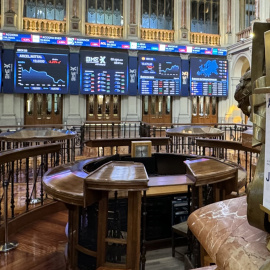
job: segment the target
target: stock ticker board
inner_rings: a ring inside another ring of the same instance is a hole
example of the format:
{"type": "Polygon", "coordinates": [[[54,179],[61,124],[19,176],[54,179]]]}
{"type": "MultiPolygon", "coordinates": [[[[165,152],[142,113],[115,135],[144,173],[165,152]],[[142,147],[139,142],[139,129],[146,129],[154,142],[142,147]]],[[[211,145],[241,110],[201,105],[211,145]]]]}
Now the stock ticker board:
{"type": "Polygon", "coordinates": [[[139,91],[141,95],[169,95],[171,96],[180,95],[180,72],[181,62],[180,57],[159,56],[155,55],[139,55],[139,91]]]}
{"type": "Polygon", "coordinates": [[[108,52],[86,51],[82,51],[81,54],[81,93],[86,94],[112,94],[123,95],[127,94],[128,87],[127,84],[127,71],[128,55],[125,53],[112,53],[108,52]]]}
{"type": "Polygon", "coordinates": [[[190,94],[197,96],[228,96],[228,64],[227,60],[216,59],[202,58],[190,58],[190,94]]]}
{"type": "Polygon", "coordinates": [[[40,52],[30,52],[26,49],[17,49],[15,59],[15,92],[20,93],[58,93],[62,94],[68,92],[68,55],[66,54],[38,53],[40,52]]]}

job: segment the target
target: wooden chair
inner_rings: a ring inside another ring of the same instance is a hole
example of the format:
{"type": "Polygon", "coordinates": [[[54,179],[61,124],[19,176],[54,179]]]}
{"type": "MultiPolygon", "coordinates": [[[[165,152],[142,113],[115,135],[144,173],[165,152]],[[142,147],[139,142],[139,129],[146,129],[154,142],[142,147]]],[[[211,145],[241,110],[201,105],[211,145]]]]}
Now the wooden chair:
{"type": "Polygon", "coordinates": [[[184,253],[177,251],[175,247],[176,235],[180,236],[181,237],[187,238],[188,230],[187,221],[177,224],[173,225],[172,228],[172,257],[175,257],[175,253],[177,253],[183,256],[184,256],[184,253]]]}

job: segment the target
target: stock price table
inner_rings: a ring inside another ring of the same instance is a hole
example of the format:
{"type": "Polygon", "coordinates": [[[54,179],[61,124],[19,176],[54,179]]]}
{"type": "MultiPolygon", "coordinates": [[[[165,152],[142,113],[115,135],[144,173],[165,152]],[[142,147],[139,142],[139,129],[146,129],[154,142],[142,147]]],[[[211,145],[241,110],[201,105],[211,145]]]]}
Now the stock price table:
{"type": "Polygon", "coordinates": [[[147,55],[139,57],[139,80],[140,94],[145,95],[180,95],[180,58],[176,57],[158,56],[147,55]]]}

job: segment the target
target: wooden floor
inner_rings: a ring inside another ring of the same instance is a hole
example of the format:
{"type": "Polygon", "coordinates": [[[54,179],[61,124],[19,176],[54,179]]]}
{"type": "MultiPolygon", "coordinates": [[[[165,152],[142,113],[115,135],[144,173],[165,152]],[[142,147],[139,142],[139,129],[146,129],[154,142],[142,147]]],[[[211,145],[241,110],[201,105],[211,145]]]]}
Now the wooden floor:
{"type": "Polygon", "coordinates": [[[19,244],[17,248],[7,253],[0,253],[0,269],[11,270],[60,270],[66,269],[65,254],[65,249],[67,241],[65,233],[65,227],[67,223],[68,213],[69,212],[66,211],[60,212],[44,217],[40,220],[36,221],[24,228],[14,235],[10,237],[10,241],[16,240],[19,244]]]}
{"type": "MultiPolygon", "coordinates": [[[[68,215],[67,211],[63,211],[46,216],[41,219],[30,224],[26,227],[21,229],[18,233],[10,237],[9,241],[16,240],[19,244],[17,248],[7,253],[0,253],[0,270],[66,270],[65,251],[67,240],[65,233],[65,228],[67,223],[68,215]]],[[[147,260],[146,266],[146,270],[183,270],[184,266],[183,262],[176,258],[171,258],[171,248],[148,251],[146,256],[147,260]]]]}

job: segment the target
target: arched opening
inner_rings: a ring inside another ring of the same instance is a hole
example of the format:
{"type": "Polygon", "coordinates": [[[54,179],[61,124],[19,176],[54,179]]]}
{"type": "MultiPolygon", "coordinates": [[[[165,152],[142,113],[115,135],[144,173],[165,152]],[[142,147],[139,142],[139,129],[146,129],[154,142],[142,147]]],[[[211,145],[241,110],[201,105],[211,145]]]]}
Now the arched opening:
{"type": "MultiPolygon", "coordinates": [[[[240,78],[249,70],[250,70],[250,62],[248,58],[246,56],[242,55],[237,60],[232,71],[231,76],[234,78],[235,84],[232,85],[232,95],[234,95],[236,89],[236,85],[240,82],[240,78]]],[[[248,117],[244,115],[240,109],[238,108],[236,104],[235,104],[230,107],[228,112],[227,115],[230,119],[226,119],[226,121],[236,123],[244,123],[246,124],[248,120],[248,117]]]]}

